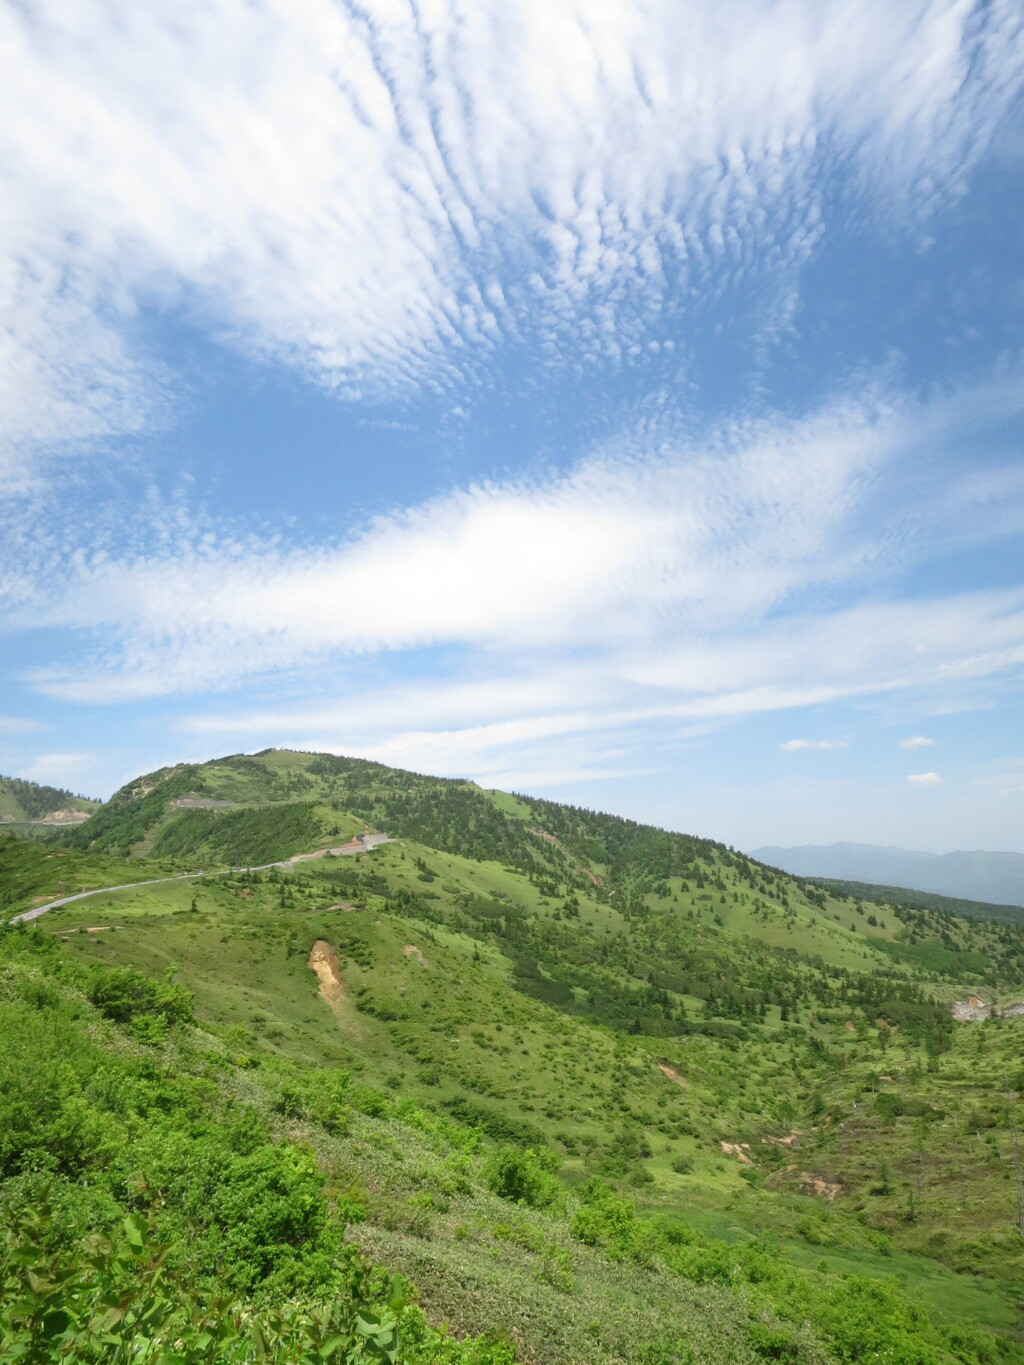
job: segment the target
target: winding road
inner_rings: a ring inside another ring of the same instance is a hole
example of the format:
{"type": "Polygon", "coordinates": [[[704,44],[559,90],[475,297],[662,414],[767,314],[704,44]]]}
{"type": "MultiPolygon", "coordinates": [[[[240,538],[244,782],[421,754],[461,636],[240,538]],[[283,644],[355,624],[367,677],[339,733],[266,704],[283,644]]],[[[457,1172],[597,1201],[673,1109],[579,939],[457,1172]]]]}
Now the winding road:
{"type": "Polygon", "coordinates": [[[369,851],[392,840],[384,833],[369,833],[358,837],[358,842],[298,855],[288,859],[262,865],[240,866],[182,874],[92,889],[54,900],[13,917],[9,922],[11,925],[33,921],[53,909],[94,896],[117,891],[183,880],[192,880],[244,872],[267,870],[275,867],[292,869],[296,863],[313,860],[327,856],[350,856],[369,851]]]}

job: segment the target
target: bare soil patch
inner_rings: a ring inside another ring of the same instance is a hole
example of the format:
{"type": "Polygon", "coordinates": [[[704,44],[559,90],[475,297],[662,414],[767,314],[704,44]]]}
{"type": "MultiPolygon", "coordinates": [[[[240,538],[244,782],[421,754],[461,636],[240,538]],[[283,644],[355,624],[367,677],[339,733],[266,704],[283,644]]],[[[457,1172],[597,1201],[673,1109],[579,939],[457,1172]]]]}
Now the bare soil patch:
{"type": "Polygon", "coordinates": [[[721,1140],[720,1147],[724,1154],[736,1157],[742,1163],[748,1165],[754,1164],[749,1154],[749,1144],[736,1144],[721,1140]]]}
{"type": "Polygon", "coordinates": [[[338,957],[332,946],[324,940],[317,940],[311,950],[308,965],[318,978],[320,996],[337,1017],[343,1010],[347,999],[344,983],[340,975],[338,957]]]}
{"type": "Polygon", "coordinates": [[[803,1130],[792,1130],[789,1134],[783,1137],[779,1137],[768,1135],[762,1136],[761,1141],[763,1145],[772,1145],[783,1147],[795,1148],[799,1147],[799,1140],[803,1135],[803,1130]]]}
{"type": "Polygon", "coordinates": [[[426,967],[428,964],[422,952],[417,946],[410,944],[405,944],[403,950],[406,957],[415,957],[422,966],[426,967]]]}
{"type": "Polygon", "coordinates": [[[837,1182],[830,1182],[824,1177],[801,1171],[799,1177],[801,1192],[825,1198],[832,1203],[843,1189],[842,1185],[837,1182]]]}

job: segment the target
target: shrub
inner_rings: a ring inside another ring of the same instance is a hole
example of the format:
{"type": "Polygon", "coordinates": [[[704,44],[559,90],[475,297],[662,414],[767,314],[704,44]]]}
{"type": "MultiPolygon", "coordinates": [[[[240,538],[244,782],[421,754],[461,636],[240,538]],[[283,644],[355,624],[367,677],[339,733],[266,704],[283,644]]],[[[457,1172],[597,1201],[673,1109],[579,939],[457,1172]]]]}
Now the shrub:
{"type": "Polygon", "coordinates": [[[535,1279],[540,1283],[545,1283],[563,1293],[571,1293],[575,1284],[575,1280],[571,1256],[566,1249],[550,1244],[544,1250],[534,1274],[535,1279]]]}
{"type": "Polygon", "coordinates": [[[536,1209],[552,1204],[558,1192],[558,1183],[555,1174],[559,1164],[557,1156],[546,1150],[527,1149],[522,1151],[506,1146],[494,1154],[486,1166],[486,1180],[489,1188],[501,1197],[536,1209]]]}
{"type": "Polygon", "coordinates": [[[130,966],[110,969],[98,968],[94,970],[87,992],[88,998],[106,1017],[120,1024],[128,1024],[142,1016],[150,1016],[163,1021],[166,1026],[191,1022],[194,1017],[194,997],[190,991],[173,983],[173,969],[168,969],[161,981],[154,980],[135,968],[130,966]]]}
{"type": "Polygon", "coordinates": [[[462,1123],[479,1128],[497,1141],[538,1149],[543,1147],[545,1139],[543,1131],[535,1124],[464,1096],[457,1096],[445,1103],[445,1107],[462,1123]]]}
{"type": "Polygon", "coordinates": [[[130,1360],[185,1362],[194,1365],[249,1365],[256,1359],[272,1365],[315,1360],[325,1365],[429,1365],[514,1365],[514,1352],[506,1343],[478,1338],[461,1342],[430,1326],[421,1311],[408,1303],[408,1284],[375,1271],[354,1254],[345,1261],[342,1276],[327,1300],[293,1301],[262,1311],[224,1295],[200,1305],[172,1266],[171,1247],[157,1243],[144,1219],[128,1217],[114,1237],[93,1236],[77,1246],[47,1253],[49,1215],[43,1211],[9,1223],[0,1235],[0,1336],[4,1359],[38,1365],[57,1360],[73,1360],[78,1365],[101,1365],[130,1360]]]}

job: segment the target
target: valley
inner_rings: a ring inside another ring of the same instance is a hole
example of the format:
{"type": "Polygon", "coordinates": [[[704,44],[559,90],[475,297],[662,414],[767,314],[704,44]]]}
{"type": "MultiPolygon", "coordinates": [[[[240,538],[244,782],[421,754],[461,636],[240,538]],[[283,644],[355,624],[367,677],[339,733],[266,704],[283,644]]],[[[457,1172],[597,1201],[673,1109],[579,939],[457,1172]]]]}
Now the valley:
{"type": "MultiPolygon", "coordinates": [[[[0,888],[6,921],[46,913],[1,934],[0,1194],[11,1230],[45,1203],[52,1221],[34,1240],[58,1268],[73,1265],[79,1239],[102,1234],[116,1248],[125,1215],[145,1222],[183,1293],[209,1317],[212,1303],[231,1300],[246,1331],[210,1359],[242,1359],[283,1303],[308,1316],[327,1299],[355,1298],[349,1255],[374,1269],[358,1284],[383,1345],[348,1322],[354,1359],[557,1362],[1024,1360],[1024,1221],[1020,1201],[1024,1017],[1003,1010],[1024,998],[1024,935],[1019,925],[861,897],[772,870],[723,845],[583,810],[347,759],[274,750],[155,773],[125,788],[80,827],[42,842],[0,836],[0,888]],[[237,1168],[257,1159],[276,1174],[249,1210],[223,1205],[237,1168]],[[993,1008],[986,1020],[955,1021],[954,1004],[972,994],[993,1008]],[[290,1221],[275,1201],[295,1185],[309,1217],[290,1221]],[[79,884],[92,895],[54,905],[79,884]]],[[[12,1277],[26,1244],[9,1231],[2,1273],[12,1277]]]]}

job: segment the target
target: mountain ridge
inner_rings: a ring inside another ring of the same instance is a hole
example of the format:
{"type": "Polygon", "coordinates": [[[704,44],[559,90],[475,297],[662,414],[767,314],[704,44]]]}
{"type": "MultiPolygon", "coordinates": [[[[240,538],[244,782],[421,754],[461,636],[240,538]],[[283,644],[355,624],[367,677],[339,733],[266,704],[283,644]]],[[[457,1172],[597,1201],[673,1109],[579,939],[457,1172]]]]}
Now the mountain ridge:
{"type": "Polygon", "coordinates": [[[76,794],[68,790],[0,774],[0,824],[69,823],[86,818],[101,806],[101,802],[76,794]]]}
{"type": "Polygon", "coordinates": [[[893,847],[837,842],[831,845],[765,846],[751,851],[749,856],[797,876],[826,878],[911,889],[975,901],[1024,906],[1024,853],[985,850],[958,850],[943,854],[920,853],[893,847]]]}

